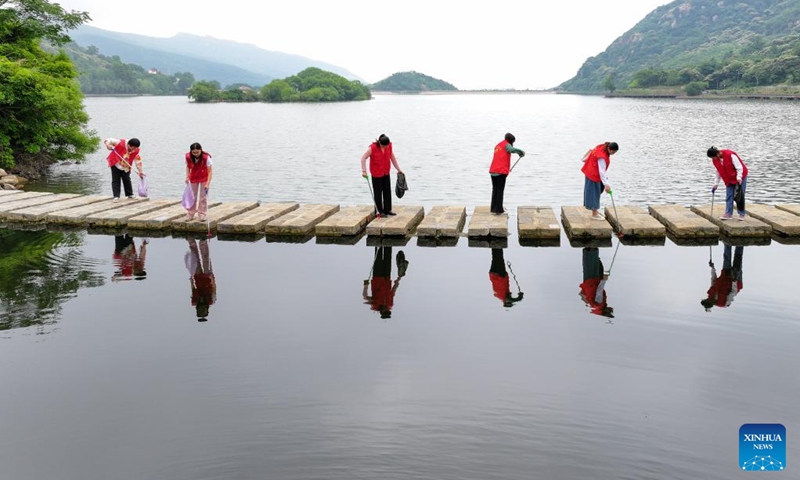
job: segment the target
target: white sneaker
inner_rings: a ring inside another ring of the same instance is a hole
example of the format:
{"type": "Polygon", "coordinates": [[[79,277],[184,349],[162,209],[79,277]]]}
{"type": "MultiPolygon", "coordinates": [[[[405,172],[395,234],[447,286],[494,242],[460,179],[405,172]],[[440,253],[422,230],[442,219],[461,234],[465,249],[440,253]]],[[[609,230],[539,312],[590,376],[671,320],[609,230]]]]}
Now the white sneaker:
{"type": "Polygon", "coordinates": [[[119,197],[114,197],[113,202],[114,203],[118,203],[119,201],[119,197]]]}

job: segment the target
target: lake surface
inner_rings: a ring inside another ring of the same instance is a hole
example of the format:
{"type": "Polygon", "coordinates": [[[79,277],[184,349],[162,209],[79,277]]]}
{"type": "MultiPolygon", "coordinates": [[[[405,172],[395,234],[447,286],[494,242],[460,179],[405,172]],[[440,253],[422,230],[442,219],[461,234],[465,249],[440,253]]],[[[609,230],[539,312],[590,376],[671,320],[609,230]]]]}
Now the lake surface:
{"type": "MultiPolygon", "coordinates": [[[[800,259],[800,246],[774,241],[762,246],[637,246],[613,244],[611,248],[574,248],[562,237],[561,247],[520,247],[512,222],[508,249],[475,248],[463,237],[455,247],[424,248],[414,239],[401,246],[376,248],[364,237],[354,245],[161,238],[0,230],[0,374],[0,478],[19,479],[532,479],[750,479],[739,465],[738,431],[744,423],[782,423],[792,439],[799,426],[800,302],[793,279],[800,259]]],[[[183,151],[194,140],[215,154],[217,199],[308,202],[369,203],[357,161],[369,141],[383,131],[391,136],[411,187],[402,204],[487,204],[489,151],[508,129],[528,153],[507,189],[507,206],[580,204],[579,158],[586,148],[607,138],[621,143],[610,173],[620,201],[699,203],[714,178],[704,154],[710,144],[738,149],[754,172],[748,191],[751,201],[796,202],[796,105],[790,103],[641,101],[546,95],[444,95],[440,96],[381,96],[370,102],[342,105],[192,105],[179,98],[88,98],[87,105],[100,136],[140,136],[154,196],[180,195],[183,151]]],[[[100,152],[86,165],[62,168],[34,189],[104,193],[110,180],[100,152]]],[[[789,439],[786,478],[792,478],[800,447],[789,439]]]]}

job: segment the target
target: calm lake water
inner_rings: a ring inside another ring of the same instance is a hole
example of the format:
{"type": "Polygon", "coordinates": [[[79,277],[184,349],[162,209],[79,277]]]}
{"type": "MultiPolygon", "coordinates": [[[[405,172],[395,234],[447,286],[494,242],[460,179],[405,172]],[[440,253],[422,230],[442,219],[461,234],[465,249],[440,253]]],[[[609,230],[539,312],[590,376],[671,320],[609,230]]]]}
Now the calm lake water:
{"type": "MultiPolygon", "coordinates": [[[[522,247],[514,232],[505,249],[475,248],[463,237],[455,247],[429,248],[416,243],[377,248],[364,237],[353,245],[232,241],[0,229],[0,365],[0,478],[19,479],[698,479],[750,478],[739,466],[738,431],[744,423],[782,423],[792,439],[799,426],[800,304],[794,281],[800,247],[773,240],[766,245],[654,246],[571,247],[564,237],[560,247],[522,247]]],[[[580,204],[579,157],[589,146],[609,138],[622,144],[610,171],[620,203],[703,202],[713,177],[704,154],[710,144],[738,149],[754,173],[747,189],[752,201],[797,203],[797,106],[791,103],[641,101],[546,95],[444,95],[440,96],[381,96],[370,102],[342,105],[194,105],[177,98],[89,98],[86,105],[101,136],[140,136],[154,196],[178,196],[182,188],[182,154],[191,141],[201,141],[216,158],[214,192],[220,200],[370,203],[357,161],[369,141],[383,131],[390,135],[411,188],[401,204],[487,204],[489,152],[505,131],[512,131],[528,154],[509,179],[506,206],[580,204]]],[[[105,193],[110,180],[100,152],[87,165],[60,168],[33,189],[105,193]]],[[[786,478],[792,478],[800,447],[789,439],[786,478]]]]}

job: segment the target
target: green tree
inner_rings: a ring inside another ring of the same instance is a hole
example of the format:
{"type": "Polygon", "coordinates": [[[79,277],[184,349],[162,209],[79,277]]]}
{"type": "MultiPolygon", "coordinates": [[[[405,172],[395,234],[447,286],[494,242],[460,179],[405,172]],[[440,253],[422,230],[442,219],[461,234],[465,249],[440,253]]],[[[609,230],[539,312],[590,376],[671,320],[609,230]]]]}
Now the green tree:
{"type": "Polygon", "coordinates": [[[603,82],[603,88],[613,94],[614,93],[616,89],[615,80],[615,76],[614,72],[610,72],[606,77],[603,82]]]}
{"type": "Polygon", "coordinates": [[[198,103],[207,103],[220,99],[220,84],[216,81],[198,81],[191,86],[188,91],[188,95],[190,99],[194,99],[198,103]]]}
{"type": "Polygon", "coordinates": [[[99,140],[93,131],[87,130],[88,116],[84,111],[76,71],[71,61],[63,52],[49,53],[40,47],[41,40],[47,40],[56,45],[62,45],[70,40],[66,33],[89,19],[85,12],[65,11],[59,4],[52,4],[45,0],[0,0],[0,167],[32,170],[29,174],[40,173],[53,163],[67,159],[82,160],[98,146],[99,140]]]}

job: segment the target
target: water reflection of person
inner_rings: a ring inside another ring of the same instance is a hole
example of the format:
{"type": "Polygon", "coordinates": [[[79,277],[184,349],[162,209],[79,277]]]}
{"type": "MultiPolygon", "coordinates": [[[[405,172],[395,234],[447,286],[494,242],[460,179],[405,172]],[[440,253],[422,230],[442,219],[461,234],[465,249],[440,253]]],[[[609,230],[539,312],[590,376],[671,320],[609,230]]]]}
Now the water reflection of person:
{"type": "Polygon", "coordinates": [[[392,246],[377,246],[375,251],[375,255],[372,270],[371,279],[364,280],[362,295],[365,303],[371,306],[371,310],[380,312],[381,318],[386,319],[391,318],[391,311],[395,294],[399,286],[400,279],[405,276],[409,263],[405,258],[405,254],[402,250],[397,253],[397,277],[393,283],[391,279],[392,265],[392,246]],[[371,286],[371,296],[367,293],[371,286]]]}
{"type": "Polygon", "coordinates": [[[516,297],[512,295],[510,287],[510,280],[506,268],[506,264],[504,260],[504,251],[500,248],[492,248],[492,261],[490,267],[489,276],[495,296],[503,303],[504,307],[512,307],[517,302],[523,300],[523,292],[520,291],[516,297]]]}
{"type": "Polygon", "coordinates": [[[197,241],[193,238],[188,238],[189,250],[185,255],[184,259],[186,267],[190,275],[190,280],[192,291],[191,300],[191,304],[196,307],[196,312],[199,322],[203,322],[207,321],[209,313],[209,307],[214,304],[216,297],[216,285],[209,252],[209,242],[204,238],[199,241],[199,247],[197,241]]]}
{"type": "Polygon", "coordinates": [[[711,270],[711,285],[707,293],[708,297],[700,302],[705,307],[706,311],[711,311],[711,308],[715,306],[723,308],[730,306],[734,298],[743,287],[742,276],[742,269],[743,247],[739,246],[735,247],[732,261],[732,247],[728,244],[724,244],[723,259],[723,265],[722,270],[718,277],[713,261],[709,260],[709,266],[711,270]]]}
{"type": "Polygon", "coordinates": [[[112,276],[112,281],[119,281],[135,279],[141,280],[146,278],[145,263],[148,240],[143,239],[137,252],[134,238],[127,234],[115,236],[115,249],[112,257],[115,268],[116,269],[112,276]]]}
{"type": "Polygon", "coordinates": [[[583,250],[582,260],[583,270],[583,281],[580,285],[579,296],[590,309],[591,313],[610,318],[614,318],[613,308],[608,306],[605,285],[609,277],[609,273],[605,272],[602,262],[599,255],[599,249],[595,247],[585,247],[583,250]]]}

